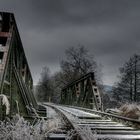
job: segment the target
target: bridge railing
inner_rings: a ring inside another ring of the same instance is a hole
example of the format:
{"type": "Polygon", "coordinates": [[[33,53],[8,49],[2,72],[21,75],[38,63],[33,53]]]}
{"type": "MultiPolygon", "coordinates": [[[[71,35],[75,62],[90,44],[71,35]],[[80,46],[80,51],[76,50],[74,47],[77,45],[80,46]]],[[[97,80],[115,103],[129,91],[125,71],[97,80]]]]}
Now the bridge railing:
{"type": "Polygon", "coordinates": [[[102,110],[102,105],[100,93],[97,85],[95,79],[94,74],[95,73],[91,72],[87,74],[82,76],[82,77],[72,82],[63,88],[61,92],[61,103],[64,104],[78,106],[94,109],[98,110],[102,110]]]}

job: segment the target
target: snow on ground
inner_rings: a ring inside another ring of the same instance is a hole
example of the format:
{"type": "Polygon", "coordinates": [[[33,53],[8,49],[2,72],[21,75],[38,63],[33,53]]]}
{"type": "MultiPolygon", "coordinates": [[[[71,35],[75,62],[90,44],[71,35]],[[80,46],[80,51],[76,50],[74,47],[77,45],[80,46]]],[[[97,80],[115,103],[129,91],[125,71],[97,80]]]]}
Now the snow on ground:
{"type": "Polygon", "coordinates": [[[64,127],[64,123],[62,119],[58,114],[57,112],[56,114],[56,111],[50,107],[46,106],[45,106],[47,110],[48,125],[49,128],[53,130],[53,129],[57,130],[55,129],[62,129],[60,128],[64,127]]]}
{"type": "Polygon", "coordinates": [[[50,118],[55,118],[59,117],[57,113],[56,114],[55,110],[49,107],[45,107],[47,108],[47,117],[50,118]]]}
{"type": "MultiPolygon", "coordinates": [[[[97,118],[101,116],[94,114],[90,113],[80,110],[72,108],[67,107],[63,107],[63,110],[64,108],[67,112],[71,113],[77,117],[88,117],[86,116],[91,117],[92,117],[95,118],[93,117],[97,118]]],[[[60,106],[60,108],[61,108],[61,107],[60,106]]]]}

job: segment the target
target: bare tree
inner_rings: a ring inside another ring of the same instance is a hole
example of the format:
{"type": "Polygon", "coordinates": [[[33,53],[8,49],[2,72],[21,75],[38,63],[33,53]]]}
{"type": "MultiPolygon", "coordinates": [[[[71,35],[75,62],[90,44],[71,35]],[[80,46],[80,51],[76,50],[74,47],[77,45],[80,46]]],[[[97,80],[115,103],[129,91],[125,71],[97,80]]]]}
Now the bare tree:
{"type": "MultiPolygon", "coordinates": [[[[43,68],[43,71],[42,71],[40,80],[38,86],[38,93],[37,95],[38,99],[48,101],[52,100],[51,101],[59,103],[60,99],[61,89],[63,87],[74,80],[75,80],[82,76],[83,75],[88,73],[89,72],[94,72],[96,77],[97,77],[97,65],[93,55],[91,55],[85,47],[81,46],[77,47],[78,48],[71,47],[67,49],[66,49],[65,53],[66,57],[60,64],[61,69],[60,71],[55,73],[54,75],[50,77],[49,70],[47,67],[43,68]]],[[[99,80],[99,75],[98,78],[99,80]]]]}
{"type": "Polygon", "coordinates": [[[52,80],[50,75],[49,68],[48,67],[44,67],[42,70],[41,77],[37,86],[37,97],[39,101],[43,101],[50,102],[52,100],[53,94],[53,87],[52,80]]]}
{"type": "Polygon", "coordinates": [[[135,54],[136,55],[134,55],[130,58],[128,62],[125,63],[123,67],[120,68],[120,81],[115,85],[113,89],[114,97],[115,98],[119,101],[124,102],[136,102],[140,101],[140,85],[139,87],[140,83],[140,56],[135,54]]]}
{"type": "Polygon", "coordinates": [[[76,48],[75,47],[71,47],[67,49],[66,49],[65,53],[66,57],[66,59],[61,62],[61,71],[62,71],[61,75],[61,79],[62,79],[64,84],[66,84],[72,81],[89,72],[91,72],[91,71],[96,73],[97,71],[97,65],[94,59],[93,55],[90,54],[87,49],[83,46],[80,46],[76,48]]]}
{"type": "Polygon", "coordinates": [[[94,72],[95,74],[96,80],[100,82],[97,83],[101,83],[101,79],[99,75],[97,74],[101,74],[101,68],[99,71],[99,67],[98,69],[97,64],[93,56],[93,54],[90,54],[88,50],[83,46],[79,46],[77,47],[71,47],[66,49],[65,54],[66,57],[65,58],[62,62],[61,60],[60,67],[61,67],[60,71],[55,74],[53,78],[54,80],[54,91],[55,89],[54,95],[54,99],[58,99],[57,100],[58,103],[60,100],[61,88],[62,88],[69,83],[77,79],[83,75],[88,73],[89,72],[94,72]]]}

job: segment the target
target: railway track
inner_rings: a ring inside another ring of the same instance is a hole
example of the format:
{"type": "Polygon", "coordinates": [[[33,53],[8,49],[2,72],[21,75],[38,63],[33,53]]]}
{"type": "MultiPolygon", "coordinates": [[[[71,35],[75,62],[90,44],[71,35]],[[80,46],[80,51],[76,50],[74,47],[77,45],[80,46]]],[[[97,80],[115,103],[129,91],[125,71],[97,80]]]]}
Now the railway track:
{"type": "Polygon", "coordinates": [[[63,140],[67,138],[72,139],[87,140],[140,140],[140,129],[136,127],[140,126],[140,122],[138,121],[111,114],[97,111],[95,111],[88,109],[76,107],[64,106],[57,105],[51,104],[45,104],[43,105],[48,106],[52,108],[63,117],[63,120],[65,120],[67,126],[67,131],[69,131],[69,136],[68,138],[68,133],[60,133],[59,136],[59,138],[57,134],[50,134],[49,140],[50,139],[61,139],[63,140]]]}

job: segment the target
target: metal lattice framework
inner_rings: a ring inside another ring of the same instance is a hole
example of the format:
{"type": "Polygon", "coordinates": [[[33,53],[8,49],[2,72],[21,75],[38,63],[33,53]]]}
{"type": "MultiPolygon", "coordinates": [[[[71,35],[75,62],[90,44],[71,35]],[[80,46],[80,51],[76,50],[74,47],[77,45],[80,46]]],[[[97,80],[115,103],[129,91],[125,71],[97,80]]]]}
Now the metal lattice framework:
{"type": "Polygon", "coordinates": [[[95,73],[91,72],[87,74],[69,84],[62,89],[61,98],[61,103],[64,104],[78,106],[89,108],[95,109],[98,110],[102,110],[102,105],[100,93],[95,81],[94,74],[95,73]]]}
{"type": "MultiPolygon", "coordinates": [[[[28,117],[34,116],[36,112],[40,113],[44,113],[40,111],[45,111],[45,109],[44,108],[39,106],[36,101],[32,91],[33,89],[33,82],[30,70],[27,61],[22,44],[15,20],[14,15],[11,13],[0,12],[0,93],[1,95],[5,95],[8,99],[10,104],[10,113],[8,114],[9,118],[18,113],[23,116],[28,117]]],[[[5,114],[5,108],[2,104],[2,97],[0,101],[1,102],[0,109],[0,119],[4,119],[6,115],[5,114]]]]}

